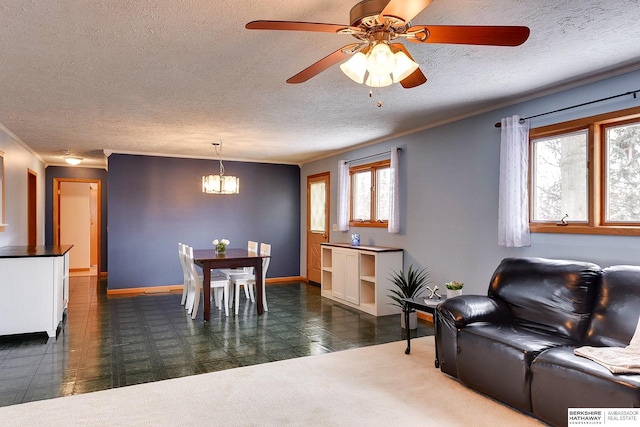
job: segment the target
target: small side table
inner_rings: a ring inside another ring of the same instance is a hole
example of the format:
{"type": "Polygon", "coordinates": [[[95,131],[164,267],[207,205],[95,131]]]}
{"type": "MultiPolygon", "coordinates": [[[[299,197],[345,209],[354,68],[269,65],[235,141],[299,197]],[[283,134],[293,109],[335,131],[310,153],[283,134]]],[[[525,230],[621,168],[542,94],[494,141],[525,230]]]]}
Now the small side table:
{"type": "MultiPolygon", "coordinates": [[[[429,313],[433,315],[434,332],[434,336],[437,335],[437,312],[436,307],[447,298],[431,299],[419,297],[414,299],[406,298],[402,299],[405,318],[405,324],[407,327],[407,347],[404,354],[410,354],[410,346],[411,334],[408,328],[409,324],[409,315],[410,311],[415,310],[429,313]]],[[[437,345],[435,348],[435,367],[439,369],[439,363],[437,345]]]]}

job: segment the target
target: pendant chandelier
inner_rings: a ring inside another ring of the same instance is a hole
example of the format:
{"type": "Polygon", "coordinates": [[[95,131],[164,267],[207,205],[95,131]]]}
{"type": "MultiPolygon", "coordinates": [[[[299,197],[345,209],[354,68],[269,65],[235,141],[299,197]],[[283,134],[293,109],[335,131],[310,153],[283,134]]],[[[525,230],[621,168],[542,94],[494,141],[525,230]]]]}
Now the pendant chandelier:
{"type": "MultiPolygon", "coordinates": [[[[210,194],[239,194],[239,178],[235,176],[224,175],[224,166],[221,158],[219,158],[219,174],[215,175],[211,174],[202,177],[202,192],[210,194]]],[[[216,155],[220,156],[222,148],[222,141],[211,144],[215,147],[216,155]]]]}

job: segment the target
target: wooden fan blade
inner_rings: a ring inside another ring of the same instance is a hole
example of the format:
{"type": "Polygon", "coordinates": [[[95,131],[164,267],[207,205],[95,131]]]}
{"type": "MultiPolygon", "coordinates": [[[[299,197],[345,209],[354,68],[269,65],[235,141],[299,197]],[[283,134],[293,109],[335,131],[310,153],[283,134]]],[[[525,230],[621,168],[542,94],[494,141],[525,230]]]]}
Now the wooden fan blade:
{"type": "Polygon", "coordinates": [[[519,26],[443,26],[435,25],[433,26],[413,26],[407,30],[407,34],[416,33],[413,37],[406,37],[410,42],[417,43],[432,43],[455,44],[510,46],[517,46],[522,44],[528,39],[530,32],[529,27],[519,26]],[[422,39],[422,35],[427,37],[422,39]]]}
{"type": "Polygon", "coordinates": [[[427,78],[419,68],[411,74],[399,83],[406,89],[413,88],[423,84],[427,82],[427,78]]]}
{"type": "Polygon", "coordinates": [[[408,22],[416,16],[433,1],[431,0],[390,0],[380,14],[378,19],[380,22],[384,22],[384,16],[389,16],[400,19],[405,22],[408,22]]]}
{"type": "Polygon", "coordinates": [[[330,54],[288,79],[286,82],[292,84],[296,84],[305,82],[320,73],[350,56],[350,54],[342,52],[358,44],[351,44],[343,47],[330,54]]]}
{"type": "Polygon", "coordinates": [[[285,21],[279,21],[259,20],[250,22],[244,26],[248,29],[267,30],[303,31],[322,32],[336,33],[349,27],[348,25],[332,24],[307,22],[285,21]]]}
{"type": "MultiPolygon", "coordinates": [[[[403,87],[407,89],[416,87],[422,84],[426,83],[427,79],[423,72],[418,68],[411,74],[404,79],[399,82],[403,87]]],[[[399,43],[392,43],[391,46],[393,52],[393,48],[403,51],[409,58],[409,59],[414,60],[410,54],[403,44],[399,43]]]]}

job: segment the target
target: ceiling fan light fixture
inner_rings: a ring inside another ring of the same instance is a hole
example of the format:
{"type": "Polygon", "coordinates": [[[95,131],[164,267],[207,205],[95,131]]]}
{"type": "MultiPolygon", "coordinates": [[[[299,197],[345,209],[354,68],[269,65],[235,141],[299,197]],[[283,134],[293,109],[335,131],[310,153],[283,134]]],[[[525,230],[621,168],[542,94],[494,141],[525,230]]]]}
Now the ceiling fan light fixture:
{"type": "Polygon", "coordinates": [[[367,71],[375,76],[382,76],[391,74],[396,66],[396,58],[387,44],[382,42],[376,44],[369,53],[367,59],[367,71]]]}
{"type": "Polygon", "coordinates": [[[368,77],[365,84],[370,87],[376,87],[376,88],[389,86],[394,82],[389,74],[380,76],[376,76],[369,73],[368,77]]]}
{"type": "Polygon", "coordinates": [[[67,164],[72,165],[77,165],[81,163],[83,159],[82,157],[72,156],[65,156],[64,159],[67,164]]]}
{"type": "Polygon", "coordinates": [[[366,66],[367,62],[367,57],[361,52],[356,52],[350,59],[344,63],[340,65],[340,68],[346,76],[347,76],[357,83],[362,85],[367,70],[366,66]]]}
{"type": "Polygon", "coordinates": [[[416,62],[411,59],[402,51],[395,52],[396,67],[393,71],[393,82],[398,83],[403,80],[414,72],[420,66],[416,62]]]}

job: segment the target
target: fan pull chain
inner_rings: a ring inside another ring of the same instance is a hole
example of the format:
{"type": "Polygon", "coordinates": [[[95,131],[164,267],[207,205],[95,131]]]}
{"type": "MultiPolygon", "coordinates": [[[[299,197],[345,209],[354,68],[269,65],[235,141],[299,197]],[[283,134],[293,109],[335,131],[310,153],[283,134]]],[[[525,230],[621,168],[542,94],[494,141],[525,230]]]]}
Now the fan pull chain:
{"type": "MultiPolygon", "coordinates": [[[[377,107],[381,108],[383,104],[381,99],[378,99],[377,104],[376,102],[377,107]]],[[[369,97],[372,98],[373,98],[373,92],[371,88],[369,92],[369,97]]],[[[380,98],[380,93],[378,93],[378,98],[380,98]]]]}

